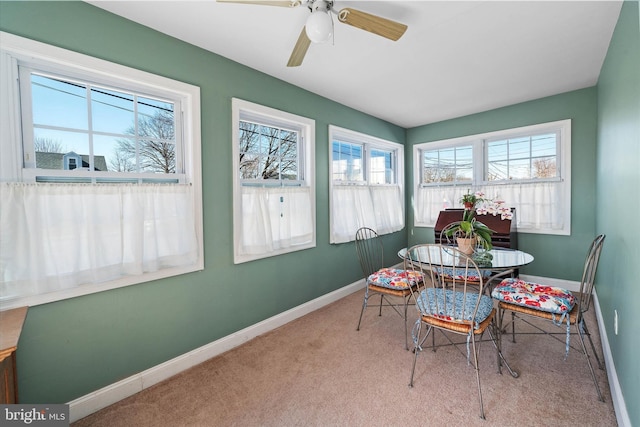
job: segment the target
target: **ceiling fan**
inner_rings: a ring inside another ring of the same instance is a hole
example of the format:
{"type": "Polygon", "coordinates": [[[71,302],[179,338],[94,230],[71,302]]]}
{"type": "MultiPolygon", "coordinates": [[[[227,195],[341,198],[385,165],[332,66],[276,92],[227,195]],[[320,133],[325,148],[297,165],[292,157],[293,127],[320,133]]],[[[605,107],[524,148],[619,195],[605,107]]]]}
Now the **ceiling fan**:
{"type": "Polygon", "coordinates": [[[328,41],[333,34],[333,21],[330,14],[336,14],[338,21],[389,39],[395,41],[399,39],[407,29],[406,25],[384,18],[351,8],[344,8],[338,11],[334,10],[334,0],[328,0],[217,0],[218,2],[239,3],[286,7],[292,7],[305,6],[310,10],[311,14],[302,30],[287,64],[288,67],[296,67],[301,65],[308,49],[312,42],[318,43],[328,41]]]}

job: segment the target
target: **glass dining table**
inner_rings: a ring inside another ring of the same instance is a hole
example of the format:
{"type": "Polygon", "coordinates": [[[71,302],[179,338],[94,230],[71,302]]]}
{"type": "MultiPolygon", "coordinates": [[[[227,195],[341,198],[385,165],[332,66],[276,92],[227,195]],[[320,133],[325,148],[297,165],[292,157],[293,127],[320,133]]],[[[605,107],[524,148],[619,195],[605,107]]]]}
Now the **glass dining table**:
{"type": "MultiPolygon", "coordinates": [[[[481,271],[489,271],[491,274],[486,278],[486,283],[490,283],[496,279],[507,276],[514,277],[514,273],[520,268],[534,261],[533,255],[520,250],[495,247],[488,251],[480,251],[471,256],[481,271]]],[[[429,253],[423,253],[413,257],[415,259],[432,259],[434,264],[439,264],[446,267],[455,268],[453,253],[446,250],[441,251],[437,245],[427,245],[418,247],[420,251],[429,251],[429,253]]],[[[403,260],[407,259],[407,254],[408,248],[403,248],[398,252],[398,256],[403,260]]]]}

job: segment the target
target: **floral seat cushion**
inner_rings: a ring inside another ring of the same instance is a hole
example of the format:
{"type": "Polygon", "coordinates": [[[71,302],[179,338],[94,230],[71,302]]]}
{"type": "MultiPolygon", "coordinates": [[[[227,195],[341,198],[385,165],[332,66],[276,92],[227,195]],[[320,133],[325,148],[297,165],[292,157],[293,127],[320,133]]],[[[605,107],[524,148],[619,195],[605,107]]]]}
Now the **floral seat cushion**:
{"type": "Polygon", "coordinates": [[[415,286],[423,280],[421,273],[406,270],[389,268],[383,268],[372,274],[368,277],[367,282],[368,284],[381,287],[398,290],[407,289],[411,286],[415,286]]]}
{"type": "MultiPolygon", "coordinates": [[[[439,274],[448,279],[459,281],[465,281],[465,271],[467,274],[467,281],[472,281],[479,282],[479,276],[478,278],[475,269],[470,269],[467,271],[463,268],[439,268],[435,271],[439,274]]],[[[488,279],[491,275],[491,270],[484,270],[480,272],[483,279],[488,279]]]]}
{"type": "Polygon", "coordinates": [[[575,303],[575,298],[570,291],[562,288],[543,285],[514,278],[506,278],[499,285],[495,287],[492,293],[492,297],[498,300],[517,305],[534,308],[543,311],[563,315],[571,311],[575,303]]]}
{"type": "Polygon", "coordinates": [[[476,293],[467,293],[465,300],[463,292],[455,291],[448,289],[444,290],[440,288],[429,288],[422,291],[417,301],[417,305],[422,313],[445,320],[452,321],[473,321],[475,329],[490,315],[493,309],[493,301],[489,296],[485,295],[480,296],[476,293]],[[475,317],[473,317],[473,313],[479,296],[480,302],[475,317]]]}

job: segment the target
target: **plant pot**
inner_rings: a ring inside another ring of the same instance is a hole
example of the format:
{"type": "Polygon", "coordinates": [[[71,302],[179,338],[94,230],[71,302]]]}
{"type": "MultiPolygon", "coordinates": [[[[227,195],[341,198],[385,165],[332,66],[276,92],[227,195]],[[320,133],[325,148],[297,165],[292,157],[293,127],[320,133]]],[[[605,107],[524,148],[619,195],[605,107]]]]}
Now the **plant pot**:
{"type": "Polygon", "coordinates": [[[457,237],[456,242],[457,240],[457,245],[459,250],[465,254],[469,255],[474,253],[476,247],[477,241],[477,237],[475,236],[471,238],[467,238],[457,237]]]}

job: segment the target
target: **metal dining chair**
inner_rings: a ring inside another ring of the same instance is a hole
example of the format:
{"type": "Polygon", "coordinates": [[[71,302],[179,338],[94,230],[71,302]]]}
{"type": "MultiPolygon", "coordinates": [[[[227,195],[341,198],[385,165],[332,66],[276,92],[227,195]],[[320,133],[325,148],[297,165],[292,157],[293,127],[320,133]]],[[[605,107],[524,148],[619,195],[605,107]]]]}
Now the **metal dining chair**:
{"type": "Polygon", "coordinates": [[[382,306],[392,307],[404,320],[405,340],[405,348],[408,349],[407,307],[412,296],[412,289],[417,289],[422,283],[422,276],[412,271],[384,267],[384,251],[382,241],[373,229],[366,227],[362,227],[356,231],[355,247],[366,282],[365,293],[357,329],[360,330],[363,314],[367,307],[369,298],[374,295],[380,295],[379,316],[382,316],[382,306]],[[401,298],[403,303],[397,304],[389,298],[401,298]]]}
{"type": "Polygon", "coordinates": [[[412,289],[419,316],[412,331],[413,349],[414,355],[409,385],[413,387],[417,359],[424,347],[428,337],[432,335],[431,346],[434,352],[437,346],[434,335],[436,330],[442,331],[445,335],[456,334],[466,337],[465,342],[455,342],[447,336],[448,340],[445,345],[466,346],[467,363],[472,363],[475,371],[481,418],[485,419],[478,359],[479,345],[485,332],[488,332],[489,338],[496,350],[499,374],[503,363],[514,378],[518,376],[510,367],[502,355],[499,331],[495,319],[496,311],[491,297],[483,293],[484,281],[475,262],[456,248],[443,245],[424,244],[414,246],[408,250],[405,260],[405,269],[421,275],[424,279],[423,289],[412,289]],[[457,275],[446,281],[443,275],[436,273],[448,265],[453,265],[463,273],[459,276],[457,275]],[[470,281],[469,277],[478,277],[477,281],[470,281]]]}
{"type": "Polygon", "coordinates": [[[596,272],[605,237],[605,235],[599,235],[592,242],[588,250],[581,281],[579,293],[575,295],[570,291],[563,288],[548,286],[540,283],[528,282],[516,278],[505,279],[493,290],[492,297],[498,301],[499,316],[499,327],[502,332],[508,325],[504,325],[504,315],[506,311],[511,311],[511,323],[512,340],[515,344],[515,335],[524,333],[515,331],[515,321],[519,320],[528,324],[537,330],[536,334],[542,333],[557,339],[556,332],[550,331],[528,321],[527,317],[547,320],[559,327],[565,327],[565,331],[559,333],[565,336],[565,359],[569,354],[571,334],[571,325],[575,327],[573,334],[579,336],[580,348],[585,358],[600,401],[604,401],[584,340],[585,335],[588,338],[592,351],[600,369],[605,368],[598,356],[585,321],[584,315],[590,308],[596,272]]]}

